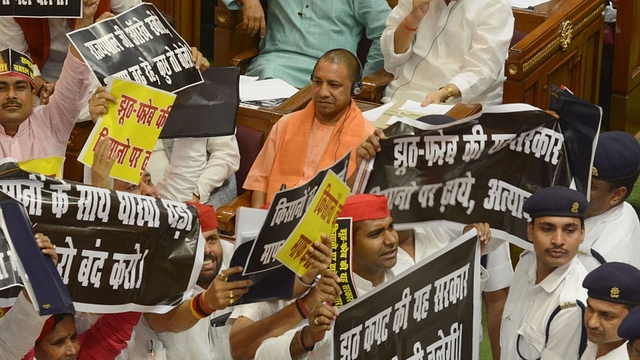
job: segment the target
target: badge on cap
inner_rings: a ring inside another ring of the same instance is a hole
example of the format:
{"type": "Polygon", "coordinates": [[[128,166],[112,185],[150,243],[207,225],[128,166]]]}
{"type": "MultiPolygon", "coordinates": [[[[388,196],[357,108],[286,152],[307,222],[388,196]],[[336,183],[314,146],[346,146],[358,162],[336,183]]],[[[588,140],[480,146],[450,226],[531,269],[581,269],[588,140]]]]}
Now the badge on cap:
{"type": "Polygon", "coordinates": [[[610,298],[613,298],[618,299],[620,296],[620,291],[618,287],[612,287],[610,290],[610,298]]]}
{"type": "Polygon", "coordinates": [[[579,204],[578,202],[574,202],[572,205],[571,210],[572,213],[578,213],[579,211],[579,204]]]}
{"type": "Polygon", "coordinates": [[[592,176],[598,177],[599,176],[598,171],[598,170],[595,166],[593,167],[592,168],[592,176]]]}

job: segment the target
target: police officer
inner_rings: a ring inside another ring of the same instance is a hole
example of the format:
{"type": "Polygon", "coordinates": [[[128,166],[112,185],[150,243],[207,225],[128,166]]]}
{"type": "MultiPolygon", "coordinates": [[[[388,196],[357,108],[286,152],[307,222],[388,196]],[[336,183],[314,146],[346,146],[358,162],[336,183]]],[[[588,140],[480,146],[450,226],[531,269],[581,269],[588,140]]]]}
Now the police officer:
{"type": "Polygon", "coordinates": [[[627,315],[631,309],[640,304],[640,270],[629,264],[617,262],[610,262],[602,265],[588,274],[583,282],[583,286],[588,292],[587,304],[585,312],[584,321],[588,339],[588,346],[581,359],[585,360],[604,359],[610,360],[615,359],[628,359],[627,349],[625,345],[626,341],[617,334],[619,325],[627,315]]]}

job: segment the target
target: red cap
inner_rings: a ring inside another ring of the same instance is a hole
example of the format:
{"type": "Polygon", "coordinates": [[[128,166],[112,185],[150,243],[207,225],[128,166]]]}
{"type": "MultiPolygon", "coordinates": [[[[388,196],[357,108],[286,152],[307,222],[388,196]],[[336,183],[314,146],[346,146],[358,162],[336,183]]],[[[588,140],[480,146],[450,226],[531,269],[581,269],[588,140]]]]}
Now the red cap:
{"type": "Polygon", "coordinates": [[[347,199],[338,217],[352,217],[354,222],[358,222],[360,221],[381,219],[391,215],[388,206],[388,199],[385,195],[362,194],[358,194],[354,195],[350,195],[347,199]]]}
{"type": "Polygon", "coordinates": [[[184,203],[194,206],[198,210],[200,223],[202,232],[206,232],[217,228],[218,224],[216,214],[213,206],[187,201],[184,203]]]}

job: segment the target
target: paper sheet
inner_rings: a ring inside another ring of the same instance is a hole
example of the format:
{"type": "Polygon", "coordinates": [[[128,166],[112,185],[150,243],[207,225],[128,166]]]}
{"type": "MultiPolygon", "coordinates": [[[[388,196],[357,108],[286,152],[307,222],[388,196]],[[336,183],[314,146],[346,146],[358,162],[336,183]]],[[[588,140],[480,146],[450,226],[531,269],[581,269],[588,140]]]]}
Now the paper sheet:
{"type": "Polygon", "coordinates": [[[240,101],[257,101],[273,99],[289,98],[299,90],[283,80],[279,79],[265,79],[267,80],[247,81],[241,81],[239,85],[240,101]]]}

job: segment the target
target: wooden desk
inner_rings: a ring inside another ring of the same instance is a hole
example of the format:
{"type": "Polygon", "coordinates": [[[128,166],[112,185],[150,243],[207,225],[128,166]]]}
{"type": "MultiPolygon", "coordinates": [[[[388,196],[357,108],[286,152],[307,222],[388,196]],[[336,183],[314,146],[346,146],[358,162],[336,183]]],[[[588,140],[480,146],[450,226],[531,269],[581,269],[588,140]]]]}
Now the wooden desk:
{"type": "Polygon", "coordinates": [[[600,63],[604,21],[603,17],[604,3],[600,0],[553,0],[530,10],[514,10],[517,29],[528,32],[527,36],[510,49],[505,64],[504,103],[527,103],[543,109],[548,109],[551,84],[565,85],[578,96],[592,103],[598,103],[600,75],[600,63]]]}
{"type": "Polygon", "coordinates": [[[538,5],[531,9],[512,8],[515,19],[515,28],[528,34],[541,25],[549,18],[551,14],[558,10],[556,8],[563,0],[552,0],[538,5]]]}

